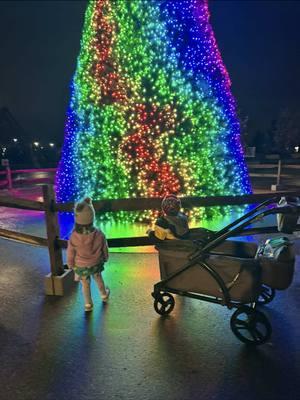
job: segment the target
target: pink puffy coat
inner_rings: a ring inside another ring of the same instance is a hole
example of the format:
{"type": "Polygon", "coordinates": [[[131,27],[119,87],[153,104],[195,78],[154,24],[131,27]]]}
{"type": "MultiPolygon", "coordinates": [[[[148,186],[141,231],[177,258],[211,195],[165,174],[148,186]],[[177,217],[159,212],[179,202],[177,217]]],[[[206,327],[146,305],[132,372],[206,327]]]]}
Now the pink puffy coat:
{"type": "Polygon", "coordinates": [[[74,230],[71,235],[70,239],[68,240],[67,255],[67,263],[70,269],[75,266],[85,268],[95,266],[101,262],[105,263],[108,259],[108,248],[106,239],[104,234],[99,230],[95,229],[94,231],[88,234],[80,234],[74,230]]]}

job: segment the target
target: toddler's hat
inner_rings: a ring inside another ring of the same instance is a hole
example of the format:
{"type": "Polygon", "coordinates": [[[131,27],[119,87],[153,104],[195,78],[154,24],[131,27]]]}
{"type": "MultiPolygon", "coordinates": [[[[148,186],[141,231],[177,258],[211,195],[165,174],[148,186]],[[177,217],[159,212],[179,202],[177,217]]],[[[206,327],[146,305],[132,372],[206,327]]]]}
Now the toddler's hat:
{"type": "Polygon", "coordinates": [[[169,194],[165,196],[162,202],[162,209],[165,214],[176,214],[180,211],[181,205],[180,199],[175,195],[173,194],[169,194]]]}
{"type": "Polygon", "coordinates": [[[88,225],[93,223],[95,216],[95,212],[94,208],[92,204],[92,200],[89,198],[85,198],[84,200],[78,203],[76,203],[74,212],[75,214],[75,221],[77,224],[84,225],[88,225]]]}

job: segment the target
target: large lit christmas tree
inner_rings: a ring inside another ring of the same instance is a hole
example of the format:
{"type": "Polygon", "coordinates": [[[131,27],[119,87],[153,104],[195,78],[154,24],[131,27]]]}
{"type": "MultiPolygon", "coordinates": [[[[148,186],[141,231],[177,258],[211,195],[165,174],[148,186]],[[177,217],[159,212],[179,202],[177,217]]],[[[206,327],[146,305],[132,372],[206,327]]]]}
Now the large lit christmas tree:
{"type": "MultiPolygon", "coordinates": [[[[81,48],[71,89],[71,99],[67,117],[64,145],[57,175],[57,197],[59,201],[73,201],[88,195],[94,199],[145,197],[161,197],[169,192],[183,196],[239,195],[252,192],[240,140],[240,128],[236,113],[235,101],[230,91],[230,80],[221,58],[210,23],[207,0],[96,0],[89,3],[86,13],[81,48]]],[[[200,211],[193,210],[193,216],[198,217],[200,211]]]]}

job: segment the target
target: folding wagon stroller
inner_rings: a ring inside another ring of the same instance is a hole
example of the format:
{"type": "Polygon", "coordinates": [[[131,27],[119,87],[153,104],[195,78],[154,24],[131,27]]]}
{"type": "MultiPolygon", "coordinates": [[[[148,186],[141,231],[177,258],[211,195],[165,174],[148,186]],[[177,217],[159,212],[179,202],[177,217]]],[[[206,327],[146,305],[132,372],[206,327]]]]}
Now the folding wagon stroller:
{"type": "Polygon", "coordinates": [[[278,196],[264,202],[246,214],[218,232],[214,232],[203,229],[191,230],[191,240],[168,240],[155,244],[159,254],[159,261],[161,281],[155,284],[152,295],[154,299],[154,309],[161,315],[169,314],[173,310],[175,303],[173,294],[184,296],[227,306],[229,309],[236,308],[230,320],[231,329],[238,339],[245,343],[256,345],[262,344],[269,340],[272,330],[271,325],[264,313],[256,309],[257,305],[269,303],[274,298],[276,289],[283,290],[289,287],[293,280],[295,257],[292,242],[286,237],[276,237],[269,239],[260,246],[253,242],[226,240],[230,238],[247,234],[267,233],[273,230],[267,227],[261,231],[257,229],[246,229],[250,224],[271,214],[277,214],[277,227],[275,231],[289,234],[296,230],[298,218],[300,214],[300,204],[296,198],[291,198],[289,203],[283,197],[278,205],[273,204],[278,201],[278,196]]]}

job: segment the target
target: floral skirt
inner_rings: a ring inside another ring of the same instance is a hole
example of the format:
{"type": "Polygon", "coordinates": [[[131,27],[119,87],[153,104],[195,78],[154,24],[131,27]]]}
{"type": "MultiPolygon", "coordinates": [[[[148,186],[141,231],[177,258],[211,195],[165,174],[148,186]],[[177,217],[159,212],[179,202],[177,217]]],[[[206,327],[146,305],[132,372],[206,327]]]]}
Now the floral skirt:
{"type": "Polygon", "coordinates": [[[90,279],[90,275],[91,276],[95,274],[100,273],[104,270],[104,263],[102,262],[94,266],[88,267],[80,267],[76,266],[73,268],[75,275],[75,281],[79,281],[83,278],[86,279],[90,279]]]}

